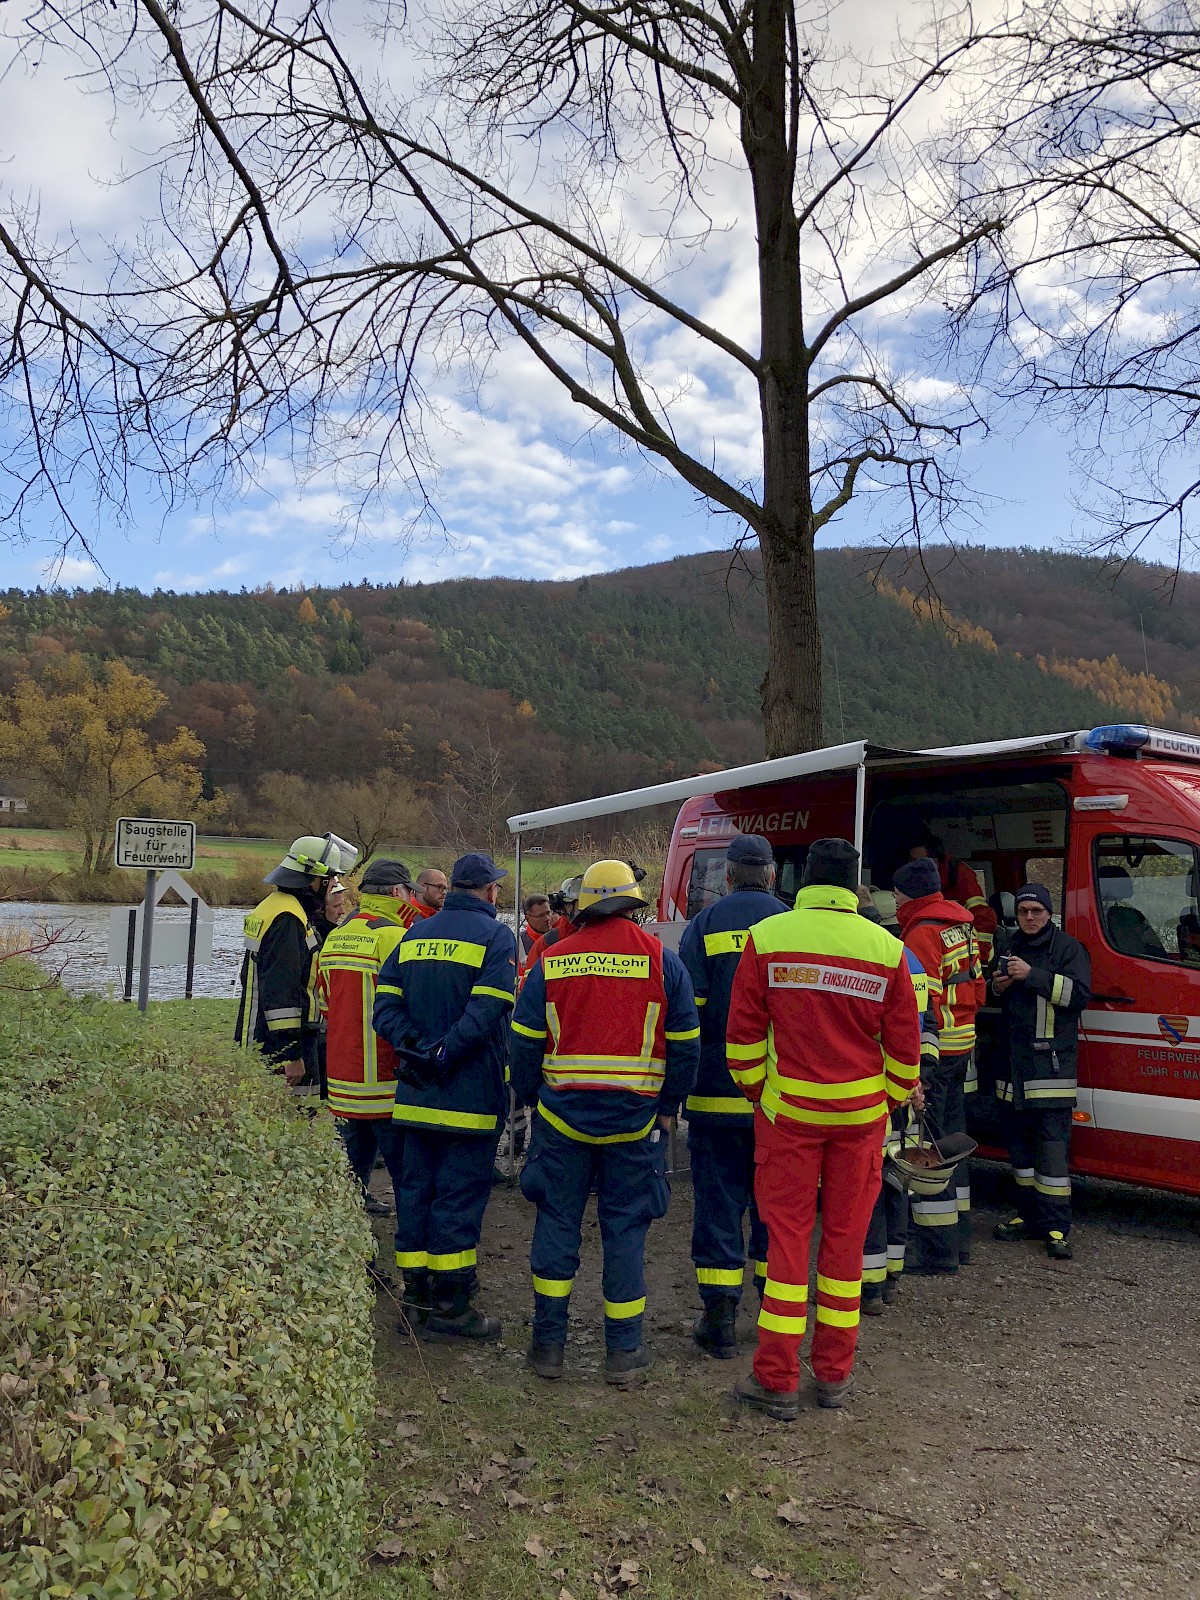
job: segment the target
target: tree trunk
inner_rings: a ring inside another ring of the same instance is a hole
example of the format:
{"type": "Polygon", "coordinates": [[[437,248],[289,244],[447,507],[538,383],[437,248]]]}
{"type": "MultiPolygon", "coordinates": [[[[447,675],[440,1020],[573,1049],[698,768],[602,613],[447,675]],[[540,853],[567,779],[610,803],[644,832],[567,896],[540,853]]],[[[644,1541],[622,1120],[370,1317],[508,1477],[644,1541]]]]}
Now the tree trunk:
{"type": "Polygon", "coordinates": [[[758,532],[762,557],[769,640],[767,669],[761,688],[766,755],[771,758],[819,747],[823,740],[820,629],[817,611],[815,553],[810,474],[807,353],[804,340],[798,230],[793,202],[794,154],[789,147],[789,83],[787,20],[789,0],[759,0],[755,8],[752,68],[742,111],[742,140],[751,173],[756,213],[760,294],[760,393],[763,447],[763,517],[758,532]]]}

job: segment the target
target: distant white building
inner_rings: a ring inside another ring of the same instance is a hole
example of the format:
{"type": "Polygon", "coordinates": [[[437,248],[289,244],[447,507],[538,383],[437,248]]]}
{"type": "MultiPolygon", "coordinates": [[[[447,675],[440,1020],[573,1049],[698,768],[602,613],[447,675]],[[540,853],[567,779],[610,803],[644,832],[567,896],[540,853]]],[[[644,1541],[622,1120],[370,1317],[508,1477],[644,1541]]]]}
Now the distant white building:
{"type": "Polygon", "coordinates": [[[28,812],[28,784],[22,780],[9,780],[0,778],[0,816],[22,814],[28,812]]]}

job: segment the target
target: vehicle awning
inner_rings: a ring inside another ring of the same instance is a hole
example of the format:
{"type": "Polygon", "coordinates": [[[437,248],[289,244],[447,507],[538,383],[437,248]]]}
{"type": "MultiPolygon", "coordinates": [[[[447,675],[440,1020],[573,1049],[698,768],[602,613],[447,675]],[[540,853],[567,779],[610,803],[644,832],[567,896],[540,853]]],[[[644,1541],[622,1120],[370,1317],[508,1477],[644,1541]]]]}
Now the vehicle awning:
{"type": "Polygon", "coordinates": [[[694,796],[742,790],[785,780],[877,765],[893,767],[936,760],[966,763],[1000,757],[1045,753],[1065,753],[1077,749],[1083,733],[1070,732],[952,747],[906,750],[859,741],[654,785],[509,817],[509,831],[519,836],[534,830],[669,803],[677,803],[694,796]]]}

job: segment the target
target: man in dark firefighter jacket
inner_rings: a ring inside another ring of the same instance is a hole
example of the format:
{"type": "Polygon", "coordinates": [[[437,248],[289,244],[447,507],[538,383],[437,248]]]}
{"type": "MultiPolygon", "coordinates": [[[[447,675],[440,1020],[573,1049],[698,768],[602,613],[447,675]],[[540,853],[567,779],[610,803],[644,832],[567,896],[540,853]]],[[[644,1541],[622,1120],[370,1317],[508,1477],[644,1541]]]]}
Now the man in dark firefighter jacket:
{"type": "Polygon", "coordinates": [[[512,1086],[522,1103],[537,1104],[530,1149],[521,1180],[522,1193],[538,1207],[530,1255],[535,1307],[529,1363],[542,1378],[561,1378],[570,1294],[578,1267],[583,1214],[593,1186],[602,1241],[607,1382],[621,1385],[638,1380],[651,1361],[641,1342],[645,1306],[644,1243],[651,1222],[665,1215],[669,1201],[665,1133],[694,1080],[699,1052],[699,1026],[690,982],[681,960],[631,919],[648,902],[640,883],[626,861],[595,862],[583,875],[576,916],[581,928],[557,943],[527,975],[514,1016],[511,1054],[512,1086]]]}
{"type": "Polygon", "coordinates": [[[750,1256],[759,1286],[766,1281],[767,1236],[754,1201],[754,1108],[730,1077],[726,1061],[726,1027],[733,981],[749,928],[788,909],[773,893],[775,868],[770,842],[758,835],[735,836],[727,849],[724,897],[705,907],[687,927],[678,951],[693,984],[700,1016],[701,1050],[696,1086],[685,1102],[694,1200],[692,1254],[703,1311],[692,1332],[697,1345],[715,1358],[730,1359],[737,1354],[735,1327],[746,1258],[743,1222],[749,1211],[750,1256]]]}
{"type": "Polygon", "coordinates": [[[317,929],[329,880],[353,866],[357,851],[331,834],[297,838],[282,863],[264,878],[274,891],[245,917],[240,1003],[234,1040],[246,1048],[257,1046],[275,1070],[282,1071],[290,1087],[318,1083],[319,1012],[315,989],[315,957],[322,941],[317,929]]]}
{"type": "Polygon", "coordinates": [[[1069,1145],[1076,1091],[1079,1018],[1090,1000],[1091,960],[1085,947],[1053,924],[1051,894],[1042,884],[1028,884],[1016,894],[1017,930],[991,986],[1002,1004],[1001,1041],[1010,1079],[997,1082],[997,1095],[1010,1106],[1008,1144],[1015,1180],[1021,1192],[1021,1214],[995,1228],[997,1239],[1041,1239],[1052,1259],[1071,1259],[1069,1145]]]}
{"type": "Polygon", "coordinates": [[[455,862],[443,910],[413,926],[381,967],[373,1016],[374,1030],[396,1050],[398,1078],[393,1116],[406,1134],[401,1183],[397,1201],[396,1263],[404,1275],[406,1316],[432,1341],[496,1339],[501,1323],[473,1309],[478,1244],[501,1126],[507,1110],[506,1043],[516,977],[516,942],[513,932],[496,917],[497,884],[508,874],[483,853],[468,853],[455,862]]]}

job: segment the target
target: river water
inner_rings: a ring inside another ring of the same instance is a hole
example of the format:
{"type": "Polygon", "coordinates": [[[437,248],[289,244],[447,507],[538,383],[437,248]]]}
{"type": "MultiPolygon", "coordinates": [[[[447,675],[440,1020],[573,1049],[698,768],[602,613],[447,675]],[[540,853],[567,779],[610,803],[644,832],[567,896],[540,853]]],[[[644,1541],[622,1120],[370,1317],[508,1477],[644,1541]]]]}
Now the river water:
{"type": "MultiPolygon", "coordinates": [[[[61,981],[68,990],[120,999],[124,985],[123,954],[119,965],[108,964],[110,916],[116,908],[107,904],[49,904],[0,902],[0,930],[14,923],[23,930],[63,929],[74,942],[58,946],[41,959],[50,971],[61,971],[61,981]]],[[[193,992],[198,997],[235,998],[242,956],[243,923],[247,908],[231,907],[214,909],[212,964],[195,969],[193,992]]],[[[185,988],[186,968],[156,966],[151,969],[150,999],[159,1000],[183,998],[185,988]]],[[[171,904],[155,908],[155,922],[188,924],[188,908],[171,904]]],[[[512,925],[512,914],[506,913],[503,919],[512,925]]],[[[137,975],[135,958],[134,993],[136,998],[137,975]]]]}
{"type": "MultiPolygon", "coordinates": [[[[115,908],[107,904],[0,903],[0,930],[13,923],[25,930],[63,929],[74,942],[58,946],[41,959],[50,971],[62,971],[62,985],[75,993],[93,993],[120,999],[124,981],[123,964],[112,966],[108,961],[110,916],[115,908]]],[[[229,998],[235,995],[242,954],[244,907],[214,909],[212,964],[195,969],[193,991],[196,996],[229,998]]],[[[183,998],[185,988],[186,968],[155,966],[151,970],[150,998],[157,1000],[183,998]]],[[[155,908],[155,923],[181,923],[186,926],[190,915],[186,906],[170,905],[155,908]]]]}

